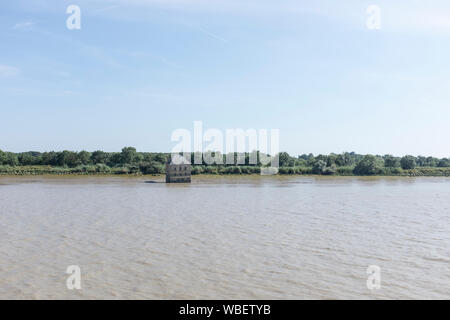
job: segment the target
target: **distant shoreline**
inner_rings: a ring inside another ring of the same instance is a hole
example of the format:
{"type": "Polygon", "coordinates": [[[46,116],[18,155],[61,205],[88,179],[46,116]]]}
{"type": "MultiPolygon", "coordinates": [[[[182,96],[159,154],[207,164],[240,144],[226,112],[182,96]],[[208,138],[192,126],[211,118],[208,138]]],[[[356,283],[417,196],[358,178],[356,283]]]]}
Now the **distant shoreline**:
{"type": "MultiPolygon", "coordinates": [[[[76,152],[67,150],[55,152],[37,152],[33,151],[18,153],[0,151],[0,175],[151,175],[160,175],[165,174],[166,164],[171,161],[172,153],[139,152],[133,147],[124,147],[121,152],[106,152],[99,150],[92,152],[84,151],[76,152]]],[[[310,175],[333,176],[430,176],[435,177],[450,176],[450,158],[441,158],[406,155],[402,157],[397,157],[390,155],[382,155],[358,154],[354,152],[346,152],[339,154],[332,153],[327,155],[302,154],[294,157],[285,152],[280,152],[270,160],[270,165],[277,167],[280,175],[310,175]]],[[[191,153],[186,156],[188,161],[192,163],[192,175],[206,174],[213,175],[259,175],[261,171],[267,164],[267,156],[257,151],[249,153],[232,153],[222,154],[218,152],[208,153],[191,153]]]]}
{"type": "MultiPolygon", "coordinates": [[[[163,177],[166,173],[148,174],[138,171],[130,171],[125,167],[107,168],[106,171],[104,166],[99,167],[93,166],[79,166],[74,168],[53,166],[2,166],[0,172],[0,176],[131,176],[146,176],[163,177]]],[[[339,170],[339,168],[334,172],[328,174],[320,173],[314,173],[312,167],[280,167],[277,176],[352,176],[359,177],[357,176],[402,177],[418,177],[422,176],[435,177],[450,177],[450,167],[439,168],[435,167],[417,167],[414,169],[404,169],[398,168],[393,172],[389,172],[369,174],[357,174],[352,170],[339,170]]],[[[229,166],[223,167],[221,171],[213,166],[209,167],[205,166],[193,166],[192,176],[260,176],[260,167],[238,166],[229,166]]]]}

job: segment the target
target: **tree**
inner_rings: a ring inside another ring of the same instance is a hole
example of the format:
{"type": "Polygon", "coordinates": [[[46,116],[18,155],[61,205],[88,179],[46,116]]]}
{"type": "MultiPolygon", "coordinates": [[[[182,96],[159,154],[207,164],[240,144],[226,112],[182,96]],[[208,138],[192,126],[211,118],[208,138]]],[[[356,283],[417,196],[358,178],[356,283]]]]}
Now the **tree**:
{"type": "Polygon", "coordinates": [[[371,155],[365,155],[357,164],[355,168],[354,169],[354,173],[360,175],[370,175],[379,174],[383,173],[384,162],[381,158],[371,155]]]}
{"type": "Polygon", "coordinates": [[[91,161],[95,164],[106,164],[108,161],[109,157],[108,153],[98,150],[96,151],[94,151],[91,155],[91,161]]]}
{"type": "Polygon", "coordinates": [[[122,154],[120,153],[113,153],[111,154],[110,154],[107,165],[111,167],[114,167],[120,165],[122,162],[122,154]]]}
{"type": "Polygon", "coordinates": [[[135,148],[133,147],[125,147],[122,149],[121,156],[121,160],[122,164],[134,164],[139,162],[143,157],[142,155],[137,153],[135,148]]]}
{"type": "Polygon", "coordinates": [[[290,155],[286,152],[281,152],[278,154],[279,160],[279,166],[282,167],[286,167],[293,166],[294,164],[294,159],[290,157],[290,155]]]}
{"type": "Polygon", "coordinates": [[[295,159],[294,165],[297,166],[301,167],[305,167],[307,166],[307,162],[306,160],[302,158],[297,158],[299,159],[295,159]]]}
{"type": "Polygon", "coordinates": [[[431,167],[436,167],[438,165],[439,161],[439,159],[432,157],[427,157],[426,160],[426,166],[431,167]]]}
{"type": "Polygon", "coordinates": [[[400,161],[401,167],[406,170],[409,169],[414,169],[416,166],[416,161],[414,156],[407,155],[403,157],[402,157],[400,161]]]}
{"type": "Polygon", "coordinates": [[[423,167],[427,165],[426,157],[422,156],[418,156],[416,161],[417,165],[417,166],[422,167],[423,167]]]}
{"type": "Polygon", "coordinates": [[[331,166],[336,164],[336,161],[338,156],[336,154],[332,153],[328,155],[327,160],[327,166],[330,167],[331,167],[331,166]]]}
{"type": "Polygon", "coordinates": [[[88,152],[83,150],[77,154],[77,159],[79,164],[87,165],[91,163],[91,153],[88,152]]]}
{"type": "Polygon", "coordinates": [[[307,165],[310,166],[314,166],[314,164],[318,161],[313,157],[309,158],[307,161],[307,165]]]}
{"type": "Polygon", "coordinates": [[[347,152],[345,152],[336,156],[335,162],[337,166],[350,166],[354,164],[355,162],[354,157],[353,159],[352,155],[347,152]]]}
{"type": "Polygon", "coordinates": [[[312,169],[312,173],[317,174],[322,174],[327,165],[327,163],[323,160],[317,160],[314,164],[312,169]]]}
{"type": "Polygon", "coordinates": [[[158,162],[162,164],[166,164],[165,163],[167,160],[168,156],[162,153],[159,153],[155,155],[154,161],[158,162]]]}
{"type": "Polygon", "coordinates": [[[326,162],[327,162],[327,159],[328,157],[329,156],[320,154],[315,157],[316,162],[318,160],[322,160],[326,162]]]}
{"type": "Polygon", "coordinates": [[[42,155],[42,164],[45,165],[51,165],[55,166],[58,165],[58,161],[57,157],[58,155],[57,153],[52,151],[53,152],[44,152],[42,155]]]}
{"type": "Polygon", "coordinates": [[[301,154],[303,155],[300,155],[299,154],[298,159],[302,159],[306,161],[307,160],[311,158],[312,157],[314,156],[312,154],[306,155],[308,154],[301,154]]]}
{"type": "Polygon", "coordinates": [[[19,165],[19,163],[17,155],[13,153],[9,152],[7,152],[6,155],[6,164],[11,166],[15,166],[19,165]]]}
{"type": "Polygon", "coordinates": [[[400,163],[399,158],[395,157],[391,155],[386,155],[384,158],[384,166],[390,168],[396,168],[400,167],[400,163]]]}
{"type": "Polygon", "coordinates": [[[438,164],[438,167],[450,167],[450,159],[443,158],[445,159],[441,159],[438,164]]]}
{"type": "MultiPolygon", "coordinates": [[[[74,167],[78,165],[79,165],[77,153],[76,153],[72,151],[65,150],[57,153],[56,158],[56,165],[59,166],[65,166],[74,167]]],[[[50,164],[53,165],[55,164],[50,164]]]]}
{"type": "Polygon", "coordinates": [[[24,166],[28,165],[32,165],[36,164],[36,160],[37,160],[32,154],[31,152],[24,152],[26,153],[22,153],[18,154],[18,157],[19,165],[24,166]]]}
{"type": "Polygon", "coordinates": [[[6,160],[6,153],[4,151],[0,150],[0,165],[1,165],[5,164],[6,160]]]}

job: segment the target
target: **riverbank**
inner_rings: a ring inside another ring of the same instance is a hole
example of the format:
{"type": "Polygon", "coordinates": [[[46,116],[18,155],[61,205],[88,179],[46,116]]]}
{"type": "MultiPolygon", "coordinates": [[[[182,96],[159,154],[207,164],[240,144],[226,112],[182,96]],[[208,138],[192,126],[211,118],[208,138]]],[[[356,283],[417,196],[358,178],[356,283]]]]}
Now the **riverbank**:
{"type": "MultiPolygon", "coordinates": [[[[85,166],[69,167],[45,166],[0,166],[0,175],[17,176],[56,175],[128,175],[137,176],[149,174],[141,171],[139,167],[109,167],[105,165],[89,165],[85,166]]],[[[450,176],[450,167],[417,167],[414,169],[386,168],[381,172],[374,174],[356,174],[353,167],[338,167],[333,171],[329,172],[325,171],[320,174],[315,173],[312,167],[281,167],[279,170],[279,175],[310,175],[333,176],[426,176],[435,177],[450,176]]],[[[222,176],[233,175],[260,175],[260,167],[252,166],[193,166],[192,171],[192,175],[218,175],[222,176]]],[[[154,173],[154,176],[161,176],[164,172],[154,173]]]]}

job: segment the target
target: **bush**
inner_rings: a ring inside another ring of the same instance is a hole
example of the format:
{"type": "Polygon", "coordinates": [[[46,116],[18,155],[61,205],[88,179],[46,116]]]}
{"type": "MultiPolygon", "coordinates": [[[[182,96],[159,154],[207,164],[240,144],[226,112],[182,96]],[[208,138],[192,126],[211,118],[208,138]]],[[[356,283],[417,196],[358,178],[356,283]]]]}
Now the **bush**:
{"type": "Polygon", "coordinates": [[[241,169],[241,173],[244,174],[249,174],[251,173],[250,168],[246,166],[242,166],[241,169]]]}
{"type": "Polygon", "coordinates": [[[206,174],[214,174],[212,175],[218,174],[218,168],[214,166],[208,166],[208,165],[203,167],[203,173],[206,174]]]}
{"type": "Polygon", "coordinates": [[[399,175],[403,173],[403,170],[399,167],[389,167],[384,169],[386,175],[399,175]]]}
{"type": "Polygon", "coordinates": [[[312,174],[312,168],[310,167],[296,167],[295,169],[294,167],[294,172],[297,174],[312,174]]]}
{"type": "Polygon", "coordinates": [[[139,164],[139,171],[144,174],[160,174],[164,173],[164,166],[153,161],[149,162],[146,162],[139,164]]]}
{"type": "Polygon", "coordinates": [[[191,170],[191,174],[193,175],[202,174],[203,170],[202,171],[202,167],[198,166],[193,166],[191,170]]]}
{"type": "Polygon", "coordinates": [[[128,170],[130,174],[139,174],[141,173],[139,165],[128,165],[128,170]]]}
{"type": "Polygon", "coordinates": [[[254,167],[250,167],[251,173],[255,174],[259,174],[261,173],[261,169],[260,167],[252,166],[254,167]]]}
{"type": "Polygon", "coordinates": [[[353,175],[354,171],[354,167],[352,166],[345,166],[341,167],[338,167],[336,170],[336,172],[337,174],[346,176],[353,175]]]}
{"type": "Polygon", "coordinates": [[[239,166],[235,166],[233,167],[232,168],[232,173],[235,174],[241,174],[241,168],[239,166]]]}
{"type": "Polygon", "coordinates": [[[97,173],[109,173],[111,170],[112,169],[108,166],[104,164],[97,164],[96,166],[95,164],[95,169],[97,173]]]}
{"type": "Polygon", "coordinates": [[[332,165],[323,169],[322,172],[323,175],[334,175],[336,173],[336,169],[337,169],[335,165],[333,163],[332,165]]]}
{"type": "Polygon", "coordinates": [[[223,174],[241,174],[241,168],[238,166],[228,166],[224,167],[220,167],[218,170],[218,173],[223,174]]]}
{"type": "Polygon", "coordinates": [[[116,168],[112,168],[111,172],[114,174],[129,174],[129,169],[126,167],[114,167],[116,168]]]}

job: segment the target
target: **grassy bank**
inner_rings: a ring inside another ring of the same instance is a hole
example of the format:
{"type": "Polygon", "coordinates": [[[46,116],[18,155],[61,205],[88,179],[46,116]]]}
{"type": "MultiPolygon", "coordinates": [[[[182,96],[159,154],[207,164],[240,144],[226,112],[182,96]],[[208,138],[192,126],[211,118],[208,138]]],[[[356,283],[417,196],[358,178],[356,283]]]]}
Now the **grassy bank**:
{"type": "MultiPolygon", "coordinates": [[[[131,166],[111,167],[101,164],[95,165],[82,165],[74,167],[64,167],[43,165],[27,166],[14,166],[4,165],[0,166],[0,175],[137,175],[150,174],[146,169],[138,166],[131,166]]],[[[279,175],[306,175],[351,176],[366,176],[370,175],[377,176],[450,176],[450,167],[417,167],[413,169],[389,168],[384,168],[373,174],[358,174],[353,166],[341,167],[334,168],[333,170],[324,170],[319,173],[312,167],[297,167],[279,167],[279,175]]],[[[254,166],[192,166],[192,175],[204,174],[213,175],[239,175],[260,174],[260,167],[254,166]]],[[[160,171],[153,174],[160,175],[165,173],[162,167],[160,171]]]]}

